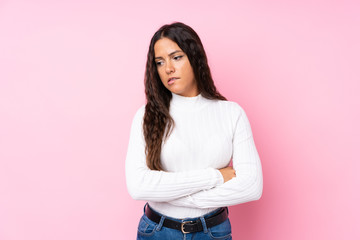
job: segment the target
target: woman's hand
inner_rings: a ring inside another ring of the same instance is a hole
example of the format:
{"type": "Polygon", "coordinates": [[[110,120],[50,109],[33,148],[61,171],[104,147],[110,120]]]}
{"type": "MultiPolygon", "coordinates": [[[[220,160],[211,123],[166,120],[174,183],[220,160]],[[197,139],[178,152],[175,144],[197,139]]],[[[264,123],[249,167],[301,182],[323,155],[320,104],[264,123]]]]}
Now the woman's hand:
{"type": "Polygon", "coordinates": [[[230,166],[220,169],[219,170],[223,176],[224,180],[224,183],[228,181],[234,177],[236,176],[235,170],[234,170],[232,166],[230,166]]]}

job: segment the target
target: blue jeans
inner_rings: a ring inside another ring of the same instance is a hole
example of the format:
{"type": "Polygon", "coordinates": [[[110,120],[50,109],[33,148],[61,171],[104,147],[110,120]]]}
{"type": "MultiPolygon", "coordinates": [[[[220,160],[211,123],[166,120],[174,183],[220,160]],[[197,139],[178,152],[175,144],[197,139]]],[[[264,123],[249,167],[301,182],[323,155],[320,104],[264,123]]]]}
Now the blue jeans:
{"type": "Polygon", "coordinates": [[[153,209],[150,208],[161,216],[162,216],[160,222],[156,223],[149,219],[145,214],[145,210],[147,202],[144,207],[144,213],[140,220],[138,225],[137,240],[146,240],[161,239],[168,240],[166,239],[175,240],[179,239],[187,240],[185,239],[198,240],[212,239],[223,240],[232,240],[231,225],[228,217],[224,222],[210,228],[207,227],[204,218],[214,215],[218,210],[217,209],[202,216],[200,216],[201,221],[203,225],[203,231],[196,232],[190,233],[184,233],[180,230],[169,228],[163,226],[163,222],[165,218],[180,222],[185,221],[190,221],[198,219],[196,218],[190,218],[180,219],[174,218],[161,214],[153,209]]]}

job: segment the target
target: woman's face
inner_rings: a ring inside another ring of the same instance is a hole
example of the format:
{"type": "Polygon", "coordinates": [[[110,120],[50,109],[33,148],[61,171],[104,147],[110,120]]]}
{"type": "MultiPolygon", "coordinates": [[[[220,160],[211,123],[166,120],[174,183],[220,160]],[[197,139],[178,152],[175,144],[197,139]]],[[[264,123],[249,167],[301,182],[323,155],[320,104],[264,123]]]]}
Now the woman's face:
{"type": "Polygon", "coordinates": [[[199,94],[193,71],[193,70],[185,52],[183,52],[175,42],[167,38],[162,38],[157,41],[154,46],[155,57],[155,61],[157,68],[158,73],[164,86],[170,91],[176,94],[184,96],[189,97],[197,96],[199,94]]]}

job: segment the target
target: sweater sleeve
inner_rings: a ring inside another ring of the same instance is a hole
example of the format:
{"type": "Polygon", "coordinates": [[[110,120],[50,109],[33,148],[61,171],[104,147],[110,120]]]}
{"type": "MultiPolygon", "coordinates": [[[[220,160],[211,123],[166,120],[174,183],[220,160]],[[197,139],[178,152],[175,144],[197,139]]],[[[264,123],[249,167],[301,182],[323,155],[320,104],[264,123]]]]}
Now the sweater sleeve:
{"type": "Polygon", "coordinates": [[[214,168],[210,168],[178,172],[170,172],[154,170],[150,170],[146,163],[145,142],[142,125],[145,108],[144,104],[136,113],[132,122],[125,164],[126,183],[128,191],[132,198],[136,200],[155,201],[159,202],[170,201],[180,197],[192,194],[201,190],[213,188],[215,186],[223,184],[224,180],[220,171],[214,168]]]}
{"type": "Polygon", "coordinates": [[[183,206],[197,208],[205,208],[229,206],[256,200],[259,200],[262,195],[263,185],[262,167],[257,150],[255,146],[250,124],[245,112],[238,104],[234,102],[235,125],[233,139],[233,153],[232,157],[233,165],[237,176],[221,185],[211,189],[205,189],[196,193],[179,198],[169,202],[171,204],[178,206],[183,206]]]}

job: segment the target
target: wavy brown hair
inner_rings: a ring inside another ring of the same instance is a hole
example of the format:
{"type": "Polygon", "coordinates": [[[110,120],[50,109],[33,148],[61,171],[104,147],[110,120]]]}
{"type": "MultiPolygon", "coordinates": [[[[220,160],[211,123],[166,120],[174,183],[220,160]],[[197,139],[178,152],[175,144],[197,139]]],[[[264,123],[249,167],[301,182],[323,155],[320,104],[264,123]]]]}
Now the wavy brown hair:
{"type": "Polygon", "coordinates": [[[160,156],[162,144],[170,135],[175,123],[169,113],[170,101],[172,97],[171,93],[163,84],[158,74],[155,59],[154,46],[157,41],[162,38],[167,38],[175,42],[187,56],[192,67],[198,89],[202,96],[208,99],[228,100],[218,92],[214,84],[208,64],[206,53],[199,37],[195,31],[190,27],[180,22],[173,22],[175,23],[163,25],[154,35],[151,40],[147,56],[147,60],[144,83],[145,83],[145,91],[147,102],[145,107],[145,111],[143,125],[144,136],[146,144],[145,150],[146,154],[146,163],[149,168],[153,170],[163,170],[160,159],[160,156]]]}

